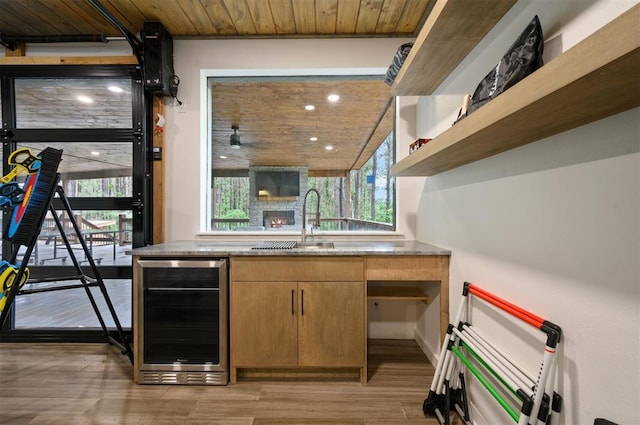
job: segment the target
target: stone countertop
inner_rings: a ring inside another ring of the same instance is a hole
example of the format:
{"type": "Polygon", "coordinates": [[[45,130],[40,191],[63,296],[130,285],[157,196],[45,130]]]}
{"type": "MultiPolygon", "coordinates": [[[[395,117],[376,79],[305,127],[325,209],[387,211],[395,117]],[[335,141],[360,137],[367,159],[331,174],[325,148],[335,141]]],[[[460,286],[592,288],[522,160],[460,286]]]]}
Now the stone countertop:
{"type": "Polygon", "coordinates": [[[188,240],[171,242],[137,248],[127,252],[133,256],[150,257],[195,256],[219,257],[228,256],[358,256],[377,256],[404,255],[431,256],[450,255],[451,251],[423,242],[398,240],[390,241],[334,241],[335,248],[325,248],[303,249],[296,248],[288,249],[252,249],[263,241],[237,241],[188,240]]]}

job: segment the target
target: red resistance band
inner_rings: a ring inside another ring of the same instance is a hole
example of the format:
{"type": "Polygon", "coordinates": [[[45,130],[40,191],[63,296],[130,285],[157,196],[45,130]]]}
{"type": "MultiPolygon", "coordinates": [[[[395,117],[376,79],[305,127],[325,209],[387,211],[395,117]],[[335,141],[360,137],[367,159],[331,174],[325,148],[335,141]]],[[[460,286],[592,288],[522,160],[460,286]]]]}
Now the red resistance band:
{"type": "Polygon", "coordinates": [[[498,307],[538,329],[541,329],[545,321],[544,319],[515,305],[484,290],[473,284],[469,283],[468,287],[468,291],[474,295],[498,307]]]}
{"type": "Polygon", "coordinates": [[[560,327],[534,314],[491,293],[478,287],[478,286],[465,281],[465,290],[476,296],[505,311],[544,332],[548,335],[547,345],[550,347],[555,347],[560,338],[562,332],[560,327]]]}

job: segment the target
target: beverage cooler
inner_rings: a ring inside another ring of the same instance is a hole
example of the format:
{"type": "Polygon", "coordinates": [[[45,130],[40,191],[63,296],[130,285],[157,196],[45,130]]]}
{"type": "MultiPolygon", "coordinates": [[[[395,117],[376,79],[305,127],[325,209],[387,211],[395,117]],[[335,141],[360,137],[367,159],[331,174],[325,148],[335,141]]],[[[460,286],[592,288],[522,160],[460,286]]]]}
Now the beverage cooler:
{"type": "Polygon", "coordinates": [[[169,259],[139,258],[134,261],[134,339],[135,351],[134,362],[136,382],[140,384],[169,384],[224,385],[228,383],[228,268],[226,259],[169,259]]]}

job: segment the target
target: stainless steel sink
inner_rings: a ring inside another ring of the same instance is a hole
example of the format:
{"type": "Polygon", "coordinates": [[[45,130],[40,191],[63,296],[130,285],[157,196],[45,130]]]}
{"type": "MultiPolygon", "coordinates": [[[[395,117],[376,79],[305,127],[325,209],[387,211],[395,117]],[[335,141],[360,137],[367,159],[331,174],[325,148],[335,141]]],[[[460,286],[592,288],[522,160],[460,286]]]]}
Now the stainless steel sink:
{"type": "Polygon", "coordinates": [[[331,249],[335,247],[333,242],[297,242],[295,246],[295,249],[311,249],[309,250],[318,249],[331,249]]]}
{"type": "Polygon", "coordinates": [[[264,241],[250,249],[257,250],[283,250],[298,249],[308,250],[321,249],[330,249],[334,248],[334,242],[317,242],[309,241],[305,242],[289,241],[264,241]]]}

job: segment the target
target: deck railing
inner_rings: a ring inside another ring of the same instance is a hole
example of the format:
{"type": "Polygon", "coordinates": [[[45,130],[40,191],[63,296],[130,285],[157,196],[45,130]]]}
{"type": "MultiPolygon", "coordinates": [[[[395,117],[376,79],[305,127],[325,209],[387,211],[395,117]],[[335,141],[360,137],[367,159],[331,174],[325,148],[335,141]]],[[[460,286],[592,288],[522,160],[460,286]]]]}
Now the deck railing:
{"type": "MultiPolygon", "coordinates": [[[[326,231],[394,231],[394,225],[389,223],[376,222],[376,221],[347,218],[321,218],[321,222],[320,229],[326,231]]],[[[261,226],[249,226],[249,219],[220,219],[214,218],[212,221],[212,229],[216,231],[235,230],[266,230],[261,226]]]]}

